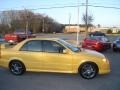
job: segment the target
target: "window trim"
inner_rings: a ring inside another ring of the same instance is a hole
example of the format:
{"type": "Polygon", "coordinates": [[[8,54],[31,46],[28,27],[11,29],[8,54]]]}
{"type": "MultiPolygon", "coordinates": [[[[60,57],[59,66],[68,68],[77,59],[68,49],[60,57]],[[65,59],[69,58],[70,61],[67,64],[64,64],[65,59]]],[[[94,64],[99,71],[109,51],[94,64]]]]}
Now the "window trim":
{"type": "Polygon", "coordinates": [[[26,42],[25,42],[23,46],[20,47],[19,51],[23,51],[30,52],[43,52],[42,40],[31,40],[26,42]],[[26,50],[21,50],[24,46],[30,42],[32,41],[41,41],[41,47],[42,51],[38,51],[26,50]]]}
{"type": "Polygon", "coordinates": [[[53,40],[41,40],[42,42],[42,51],[45,53],[55,53],[59,54],[63,54],[65,53],[55,52],[46,52],[44,49],[43,42],[45,41],[54,42],[61,46],[65,49],[66,49],[66,47],[58,42],[53,40]]]}

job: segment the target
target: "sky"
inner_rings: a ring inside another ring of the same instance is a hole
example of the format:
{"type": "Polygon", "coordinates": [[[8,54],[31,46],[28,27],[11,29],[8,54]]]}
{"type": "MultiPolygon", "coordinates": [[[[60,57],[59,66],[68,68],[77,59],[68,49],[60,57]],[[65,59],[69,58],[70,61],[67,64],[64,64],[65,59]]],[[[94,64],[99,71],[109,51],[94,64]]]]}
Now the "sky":
{"type": "MultiPolygon", "coordinates": [[[[0,0],[0,11],[11,10],[31,9],[35,9],[37,10],[32,10],[33,12],[38,13],[39,13],[50,16],[51,17],[56,21],[63,24],[68,24],[70,18],[70,23],[73,24],[77,24],[78,22],[78,8],[76,7],[57,8],[47,9],[40,9],[43,8],[55,7],[68,6],[77,5],[78,1],[79,3],[80,4],[85,3],[86,0],[0,0]]],[[[93,24],[96,25],[100,24],[102,26],[119,27],[120,27],[120,9],[106,8],[97,7],[93,7],[89,6],[88,9],[88,14],[93,16],[93,24]]],[[[88,2],[90,5],[99,6],[116,7],[120,8],[120,0],[88,0],[88,2]]],[[[85,12],[85,6],[80,6],[79,9],[79,23],[83,25],[82,16],[85,12]]]]}

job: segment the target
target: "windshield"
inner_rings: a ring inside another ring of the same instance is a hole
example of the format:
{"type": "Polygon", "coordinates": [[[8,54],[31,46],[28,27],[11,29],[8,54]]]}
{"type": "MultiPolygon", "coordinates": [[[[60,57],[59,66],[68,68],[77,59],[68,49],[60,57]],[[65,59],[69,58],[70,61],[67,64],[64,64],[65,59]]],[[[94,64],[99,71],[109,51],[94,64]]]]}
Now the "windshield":
{"type": "Polygon", "coordinates": [[[61,39],[58,40],[58,41],[63,44],[68,48],[74,52],[80,52],[80,48],[76,47],[73,45],[61,39]]]}
{"type": "Polygon", "coordinates": [[[117,41],[117,44],[120,44],[120,41],[117,41]]]}
{"type": "Polygon", "coordinates": [[[90,39],[95,40],[99,40],[104,42],[108,42],[109,41],[106,37],[100,36],[94,36],[90,37],[90,39]]]}

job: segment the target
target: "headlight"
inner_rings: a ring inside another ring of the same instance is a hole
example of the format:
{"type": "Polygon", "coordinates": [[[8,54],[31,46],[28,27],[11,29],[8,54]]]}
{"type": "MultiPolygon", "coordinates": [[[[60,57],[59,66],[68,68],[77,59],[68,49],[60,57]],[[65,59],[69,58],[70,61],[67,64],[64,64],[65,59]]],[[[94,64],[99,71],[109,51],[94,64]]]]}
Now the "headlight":
{"type": "Polygon", "coordinates": [[[107,62],[107,59],[105,58],[101,60],[103,60],[103,62],[107,62]]]}
{"type": "Polygon", "coordinates": [[[102,62],[106,62],[109,63],[109,59],[106,57],[102,59],[104,61],[102,62]]]}

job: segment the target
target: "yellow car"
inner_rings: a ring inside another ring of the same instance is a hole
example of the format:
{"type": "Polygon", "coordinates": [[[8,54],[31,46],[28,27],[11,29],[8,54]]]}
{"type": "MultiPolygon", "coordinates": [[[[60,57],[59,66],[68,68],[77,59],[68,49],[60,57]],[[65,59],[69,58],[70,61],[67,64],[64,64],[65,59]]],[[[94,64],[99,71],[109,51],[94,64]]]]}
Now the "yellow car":
{"type": "Polygon", "coordinates": [[[95,51],[85,49],[81,49],[76,47],[61,39],[55,38],[30,38],[32,39],[27,39],[18,44],[12,48],[4,49],[1,50],[0,62],[0,66],[3,67],[9,68],[12,74],[17,75],[22,75],[25,71],[48,72],[70,73],[79,73],[83,78],[90,79],[94,78],[97,74],[106,74],[110,72],[110,67],[109,60],[103,55],[102,54],[95,51]]]}

